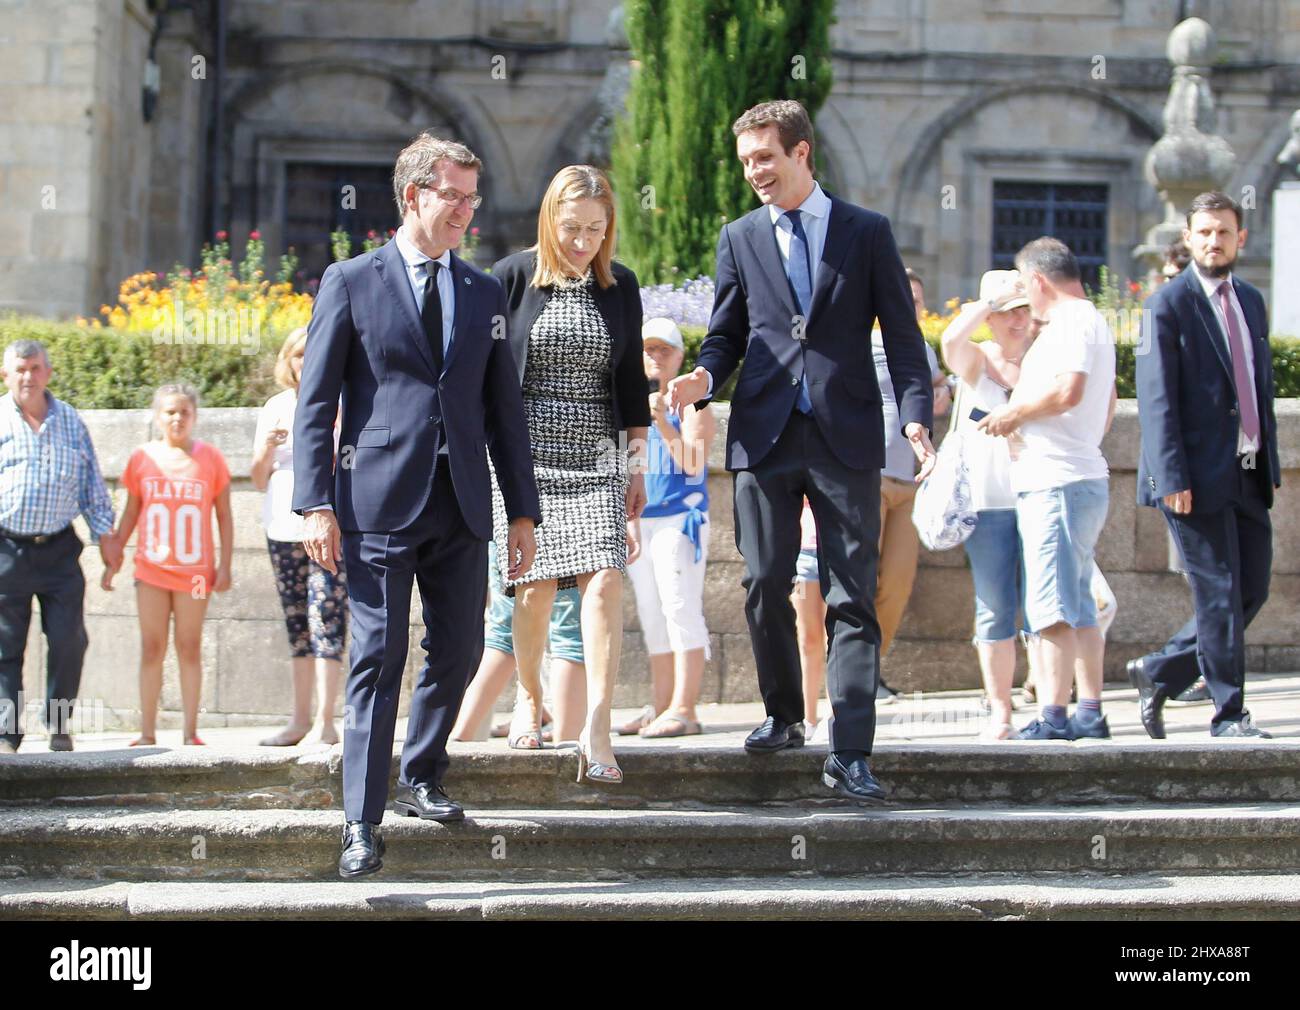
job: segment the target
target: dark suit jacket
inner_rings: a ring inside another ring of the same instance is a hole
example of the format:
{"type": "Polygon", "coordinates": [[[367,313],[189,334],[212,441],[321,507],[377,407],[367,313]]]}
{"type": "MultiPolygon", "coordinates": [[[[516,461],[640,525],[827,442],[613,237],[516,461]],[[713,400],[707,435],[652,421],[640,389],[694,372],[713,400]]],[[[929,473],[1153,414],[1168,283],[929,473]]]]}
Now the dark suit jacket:
{"type": "Polygon", "coordinates": [[[915,420],[930,429],[933,418],[933,386],[908,282],[887,218],[832,197],[826,239],[802,342],[793,336],[796,304],[783,266],[768,207],[764,206],[723,227],[718,241],[715,300],[709,330],[697,362],[712,374],[715,391],[721,388],[743,357],[744,363],[733,397],[728,432],[727,468],[732,471],[754,467],[772,448],[789,420],[806,367],[813,413],[833,451],[844,464],[855,469],[878,469],[884,466],[884,436],[881,400],[870,341],[874,321],[879,318],[902,427],[915,420]]]}
{"type": "MultiPolygon", "coordinates": [[[[642,305],[636,273],[615,261],[612,266],[615,284],[605,290],[595,285],[595,300],[612,341],[611,394],[616,430],[648,426],[650,421],[647,386],[642,355],[642,305]]],[[[493,274],[504,286],[510,346],[519,382],[523,380],[530,337],[533,325],[550,298],[551,288],[533,288],[531,281],[536,265],[536,251],[525,250],[505,258],[493,266],[493,274]]]]}
{"type": "MultiPolygon", "coordinates": [[[[1213,307],[1207,299],[1191,264],[1176,278],[1163,285],[1145,300],[1141,341],[1136,358],[1136,378],[1141,434],[1141,448],[1137,484],[1138,503],[1153,507],[1167,494],[1191,489],[1194,513],[1211,512],[1224,507],[1237,496],[1238,405],[1230,355],[1213,307]]],[[[1258,289],[1233,276],[1234,289],[1246,317],[1254,359],[1255,388],[1261,429],[1261,447],[1254,464],[1264,472],[1267,503],[1272,504],[1272,489],[1281,483],[1274,403],[1274,382],[1265,303],[1258,289]]]]}
{"type": "Polygon", "coordinates": [[[506,341],[493,339],[494,324],[505,312],[502,288],[495,279],[451,254],[455,298],[453,336],[441,376],[434,374],[432,357],[401,256],[394,240],[379,249],[327,267],[313,306],[294,424],[294,509],[298,512],[327,503],[334,507],[343,531],[392,532],[410,526],[426,505],[433,483],[439,416],[445,432],[452,480],[463,518],[473,534],[486,540],[492,533],[491,495],[484,443],[492,455],[509,517],[541,518],[521,393],[506,341]],[[333,426],[341,394],[342,412],[338,468],[334,466],[333,426]]]}

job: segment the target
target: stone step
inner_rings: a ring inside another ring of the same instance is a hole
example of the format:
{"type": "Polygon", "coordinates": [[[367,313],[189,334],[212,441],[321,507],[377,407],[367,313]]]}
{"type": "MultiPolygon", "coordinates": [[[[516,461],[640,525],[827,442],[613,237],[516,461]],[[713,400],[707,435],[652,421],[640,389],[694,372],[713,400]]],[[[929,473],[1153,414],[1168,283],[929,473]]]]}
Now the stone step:
{"type": "MultiPolygon", "coordinates": [[[[1099,741],[1074,743],[934,744],[888,744],[880,746],[871,764],[896,804],[973,803],[1088,805],[1159,803],[1287,802],[1300,800],[1300,742],[1274,741],[1261,744],[1213,742],[1120,743],[1099,741]]],[[[513,752],[498,744],[456,745],[445,786],[459,801],[479,808],[639,808],[766,804],[839,805],[819,782],[824,746],[759,757],[747,755],[737,745],[649,746],[618,748],[626,779],[618,788],[575,784],[576,751],[563,747],[534,752],[513,752]]],[[[231,754],[188,748],[143,753],[124,749],[52,754],[24,752],[0,761],[0,805],[145,806],[172,808],[337,808],[341,806],[341,750],[307,752],[251,749],[231,754]]],[[[399,758],[394,755],[392,773],[395,781],[399,758]]]]}
{"type": "Polygon", "coordinates": [[[0,917],[7,919],[133,920],[204,919],[271,920],[378,920],[401,919],[462,920],[848,920],[1227,920],[1300,918],[1300,874],[1167,875],[1033,874],[972,874],[959,877],[873,877],[856,875],[824,880],[739,877],[682,879],[665,888],[662,881],[596,881],[577,879],[536,882],[440,883],[382,875],[353,881],[212,882],[159,880],[95,882],[37,879],[0,881],[0,917]]]}
{"type": "MultiPolygon", "coordinates": [[[[991,872],[1300,872],[1300,804],[1253,804],[1228,806],[1098,807],[940,807],[920,809],[721,808],[671,811],[581,810],[470,811],[464,824],[448,825],[386,815],[386,871],[396,877],[433,880],[673,878],[735,875],[780,877],[991,872]]],[[[0,821],[0,877],[271,880],[335,879],[342,818],[333,810],[149,811],[98,808],[85,810],[13,808],[0,821]]]]}

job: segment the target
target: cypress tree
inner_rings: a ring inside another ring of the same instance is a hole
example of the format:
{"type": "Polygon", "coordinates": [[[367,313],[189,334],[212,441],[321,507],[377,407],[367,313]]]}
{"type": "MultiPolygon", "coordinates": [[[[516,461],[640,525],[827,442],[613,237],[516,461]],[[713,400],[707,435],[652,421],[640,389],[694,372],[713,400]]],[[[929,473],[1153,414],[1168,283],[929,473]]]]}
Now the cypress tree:
{"type": "Polygon", "coordinates": [[[758,205],[736,159],[731,123],[746,109],[762,101],[789,98],[801,101],[814,118],[831,88],[829,32],[834,0],[627,0],[625,19],[634,64],[625,116],[618,123],[611,167],[619,205],[619,258],[634,268],[645,284],[712,274],[719,227],[758,205]]]}

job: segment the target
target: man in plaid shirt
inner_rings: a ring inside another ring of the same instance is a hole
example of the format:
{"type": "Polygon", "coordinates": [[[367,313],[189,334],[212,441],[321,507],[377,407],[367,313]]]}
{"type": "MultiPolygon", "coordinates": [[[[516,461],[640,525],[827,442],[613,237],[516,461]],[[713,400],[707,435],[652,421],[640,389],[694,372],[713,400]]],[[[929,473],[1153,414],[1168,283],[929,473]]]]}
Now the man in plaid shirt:
{"type": "Polygon", "coordinates": [[[75,409],[45,391],[52,373],[45,346],[33,339],[13,342],[3,353],[3,375],[9,393],[0,397],[0,754],[15,752],[22,740],[22,667],[34,595],[40,602],[42,626],[48,645],[47,690],[44,720],[50,732],[50,750],[72,750],[67,724],[79,687],[87,641],[83,612],[85,582],[78,559],[84,545],[70,524],[82,513],[107,565],[121,559],[122,545],[113,534],[114,512],[88,431],[75,409]]]}

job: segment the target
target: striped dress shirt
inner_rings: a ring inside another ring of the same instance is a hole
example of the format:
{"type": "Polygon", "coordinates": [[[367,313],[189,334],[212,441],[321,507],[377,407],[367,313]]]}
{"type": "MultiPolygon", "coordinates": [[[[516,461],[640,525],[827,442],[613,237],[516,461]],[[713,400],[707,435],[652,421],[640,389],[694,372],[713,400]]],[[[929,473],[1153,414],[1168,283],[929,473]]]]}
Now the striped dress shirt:
{"type": "Polygon", "coordinates": [[[38,431],[33,431],[11,393],[0,396],[0,527],[9,532],[29,536],[57,533],[67,527],[78,514],[84,514],[94,542],[114,527],[113,503],[101,475],[95,452],[88,430],[75,409],[47,393],[48,413],[38,431]]]}

